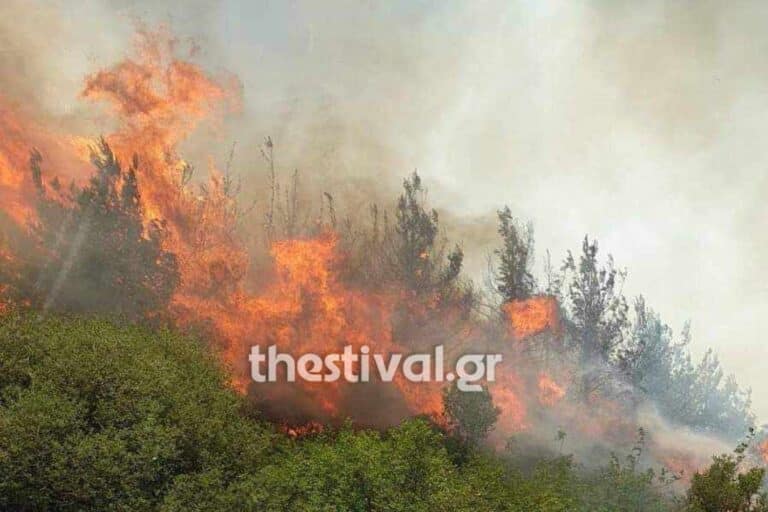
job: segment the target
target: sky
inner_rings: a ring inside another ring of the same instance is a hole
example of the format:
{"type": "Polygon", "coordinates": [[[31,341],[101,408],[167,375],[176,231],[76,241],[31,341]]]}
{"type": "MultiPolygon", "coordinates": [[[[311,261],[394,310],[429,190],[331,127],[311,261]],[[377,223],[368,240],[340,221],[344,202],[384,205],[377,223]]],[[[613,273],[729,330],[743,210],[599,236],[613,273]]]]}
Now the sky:
{"type": "Polygon", "coordinates": [[[737,373],[740,384],[753,388],[754,408],[760,420],[768,421],[768,347],[762,337],[768,329],[768,287],[761,269],[768,260],[766,126],[768,122],[768,3],[761,1],[687,1],[633,0],[308,2],[294,1],[191,1],[178,8],[178,2],[85,0],[75,10],[63,0],[28,2],[11,0],[0,9],[0,64],[14,66],[18,74],[3,81],[63,116],[75,116],[81,107],[77,95],[83,75],[123,55],[137,22],[168,24],[179,37],[194,39],[208,70],[235,73],[243,84],[244,110],[228,123],[223,139],[238,140],[238,164],[245,175],[258,172],[258,143],[269,134],[276,142],[281,163],[300,168],[318,182],[325,180],[363,191],[373,181],[383,190],[395,190],[402,178],[416,169],[425,178],[431,203],[443,212],[456,235],[462,237],[470,272],[479,275],[492,244],[494,212],[505,205],[535,226],[538,266],[547,248],[557,260],[578,249],[585,233],[599,241],[603,256],[609,253],[629,272],[624,291],[630,297],[641,293],[677,332],[691,320],[695,356],[714,347],[727,371],[737,373]],[[32,47],[35,58],[21,58],[32,47]]]}

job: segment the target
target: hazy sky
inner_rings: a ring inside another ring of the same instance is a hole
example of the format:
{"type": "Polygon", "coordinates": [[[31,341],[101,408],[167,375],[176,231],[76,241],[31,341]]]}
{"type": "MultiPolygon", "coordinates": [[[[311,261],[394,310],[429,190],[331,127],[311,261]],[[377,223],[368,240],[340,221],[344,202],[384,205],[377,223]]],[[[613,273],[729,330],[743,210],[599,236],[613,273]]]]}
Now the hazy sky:
{"type": "MultiPolygon", "coordinates": [[[[236,73],[242,79],[246,111],[231,125],[242,151],[240,162],[246,167],[256,161],[255,142],[271,133],[287,161],[323,175],[375,177],[390,187],[415,168],[426,178],[433,204],[450,213],[488,222],[496,209],[507,203],[517,215],[534,223],[539,257],[547,247],[559,259],[588,233],[628,271],[627,295],[643,294],[677,332],[687,318],[693,321],[694,354],[714,346],[728,372],[737,372],[740,384],[753,387],[755,408],[761,419],[768,420],[768,347],[762,339],[768,328],[768,287],[761,269],[768,256],[766,193],[768,160],[768,2],[619,0],[574,1],[422,2],[240,2],[84,1],[76,12],[62,1],[24,3],[26,16],[6,16],[22,2],[0,8],[0,59],[7,59],[19,46],[31,44],[45,59],[20,64],[25,74],[49,77],[37,93],[53,110],[72,112],[81,74],[122,54],[136,19],[170,24],[178,35],[198,39],[209,67],[236,73]]],[[[464,242],[475,270],[486,250],[482,236],[464,242]]]]}

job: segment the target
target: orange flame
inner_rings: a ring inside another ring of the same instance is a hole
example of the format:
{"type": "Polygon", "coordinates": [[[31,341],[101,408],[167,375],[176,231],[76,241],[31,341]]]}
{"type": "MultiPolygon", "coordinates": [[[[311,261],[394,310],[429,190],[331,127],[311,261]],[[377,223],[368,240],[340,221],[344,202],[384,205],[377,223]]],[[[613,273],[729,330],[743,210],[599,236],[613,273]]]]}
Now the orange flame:
{"type": "Polygon", "coordinates": [[[768,439],[765,440],[759,444],[758,449],[765,463],[768,464],[768,439]]]}
{"type": "Polygon", "coordinates": [[[542,405],[553,406],[563,399],[566,393],[565,389],[552,379],[549,375],[543,373],[539,375],[538,381],[539,401],[542,405]]]}
{"type": "Polygon", "coordinates": [[[30,116],[20,108],[12,104],[0,95],[0,162],[0,201],[2,212],[19,226],[23,227],[34,218],[35,212],[33,205],[37,193],[29,172],[30,152],[34,147],[45,153],[45,159],[60,170],[60,178],[70,180],[78,178],[86,167],[75,150],[76,142],[72,137],[58,135],[44,128],[32,120],[30,116]]]}
{"type": "Polygon", "coordinates": [[[500,414],[497,427],[498,431],[506,435],[525,430],[529,427],[528,418],[528,409],[523,397],[527,396],[523,380],[515,373],[511,371],[506,371],[501,374],[497,380],[491,387],[491,391],[494,402],[500,410],[500,414]]]}
{"type": "Polygon", "coordinates": [[[537,296],[526,300],[514,301],[504,304],[503,309],[507,316],[509,332],[516,340],[521,340],[549,330],[555,331],[559,330],[559,318],[557,301],[554,297],[544,296],[537,296]]]}

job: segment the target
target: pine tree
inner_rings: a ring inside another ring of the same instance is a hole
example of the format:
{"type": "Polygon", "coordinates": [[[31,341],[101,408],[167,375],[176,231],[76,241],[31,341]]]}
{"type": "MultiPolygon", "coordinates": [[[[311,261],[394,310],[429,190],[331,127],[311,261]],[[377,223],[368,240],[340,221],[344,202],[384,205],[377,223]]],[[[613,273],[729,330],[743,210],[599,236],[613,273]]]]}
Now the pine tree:
{"type": "Polygon", "coordinates": [[[429,293],[453,286],[459,277],[463,263],[463,251],[457,246],[446,255],[443,261],[444,249],[439,238],[439,218],[436,209],[427,210],[424,204],[425,191],[422,186],[421,178],[415,171],[411,177],[403,182],[403,192],[398,200],[395,215],[395,224],[394,273],[409,290],[419,293],[425,292],[429,293]]]}
{"type": "Polygon", "coordinates": [[[598,246],[596,241],[590,242],[585,236],[582,246],[582,252],[577,265],[570,251],[563,267],[572,274],[567,290],[567,300],[569,308],[569,331],[579,353],[584,374],[582,380],[582,392],[586,396],[604,385],[605,374],[614,355],[624,338],[628,325],[628,305],[621,291],[621,284],[626,274],[615,268],[613,260],[609,255],[606,266],[600,266],[597,258],[598,246]]]}
{"type": "Polygon", "coordinates": [[[498,232],[502,241],[502,246],[494,251],[498,261],[497,275],[495,281],[497,290],[501,295],[504,302],[529,298],[535,292],[536,282],[530,271],[533,254],[533,230],[530,224],[524,227],[512,216],[509,206],[498,212],[499,223],[498,232]]]}
{"type": "Polygon", "coordinates": [[[615,268],[613,260],[609,255],[606,266],[601,267],[597,259],[598,245],[596,241],[591,242],[585,237],[582,246],[582,253],[577,267],[573,256],[569,253],[565,266],[575,274],[568,287],[568,298],[570,302],[572,319],[577,341],[581,347],[584,363],[607,362],[623,339],[628,322],[627,318],[628,306],[620,288],[626,274],[615,268]]]}

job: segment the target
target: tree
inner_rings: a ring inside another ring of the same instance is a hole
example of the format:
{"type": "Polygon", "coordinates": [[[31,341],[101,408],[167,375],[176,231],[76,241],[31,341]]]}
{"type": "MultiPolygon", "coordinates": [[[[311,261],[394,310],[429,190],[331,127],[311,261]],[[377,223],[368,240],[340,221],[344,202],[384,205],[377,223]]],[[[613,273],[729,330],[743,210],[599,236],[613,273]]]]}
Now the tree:
{"type": "Polygon", "coordinates": [[[273,465],[263,467],[228,484],[216,474],[183,477],[166,498],[163,510],[168,512],[193,510],[252,511],[401,511],[428,512],[443,510],[449,512],[463,510],[452,496],[461,483],[442,443],[442,437],[423,420],[410,420],[384,433],[372,431],[355,431],[349,424],[340,430],[305,439],[293,446],[287,446],[273,465]]]}
{"type": "Polygon", "coordinates": [[[487,387],[483,386],[482,391],[476,392],[465,392],[460,390],[455,382],[451,387],[444,389],[443,401],[445,414],[449,426],[457,437],[471,446],[478,446],[493,429],[501,411],[493,403],[491,395],[487,387]]]}
{"type": "Polygon", "coordinates": [[[662,321],[658,314],[648,307],[644,298],[640,296],[634,301],[634,321],[628,336],[618,350],[617,361],[619,367],[636,389],[652,397],[661,397],[670,387],[674,372],[684,359],[687,340],[677,343],[673,340],[671,328],[662,321]]]}
{"type": "Polygon", "coordinates": [[[702,472],[693,475],[690,488],[687,494],[686,512],[768,512],[768,494],[761,490],[766,469],[762,467],[754,467],[746,470],[742,469],[746,450],[754,434],[753,429],[745,442],[740,444],[733,453],[713,457],[713,462],[711,466],[702,472]]]}
{"type": "Polygon", "coordinates": [[[629,335],[618,351],[617,362],[621,370],[637,391],[654,402],[665,417],[676,424],[729,437],[736,438],[754,423],[750,408],[750,393],[740,389],[732,376],[726,378],[717,358],[710,350],[706,353],[699,364],[694,364],[686,348],[690,341],[690,328],[687,324],[682,332],[680,341],[675,341],[671,330],[661,319],[658,314],[648,307],[642,295],[634,303],[634,320],[629,335]]]}
{"type": "Polygon", "coordinates": [[[504,302],[527,299],[534,293],[536,286],[535,280],[530,271],[533,255],[533,230],[530,224],[524,227],[513,217],[509,208],[506,207],[498,212],[499,221],[498,232],[502,241],[502,246],[494,251],[498,260],[497,275],[495,281],[497,290],[501,295],[504,302]]]}
{"type": "Polygon", "coordinates": [[[641,427],[638,431],[636,442],[630,453],[622,460],[613,453],[607,465],[587,474],[584,479],[589,491],[585,493],[584,510],[609,510],[613,512],[664,512],[671,509],[672,501],[671,496],[662,491],[680,478],[664,469],[657,472],[650,467],[643,468],[641,461],[645,446],[645,432],[641,427]]]}
{"type": "Polygon", "coordinates": [[[726,376],[716,355],[710,348],[698,364],[694,365],[689,358],[685,364],[676,369],[672,388],[679,393],[675,396],[677,408],[673,409],[680,422],[701,431],[725,435],[730,438],[735,438],[747,428],[754,424],[754,417],[750,410],[751,406],[751,391],[739,388],[733,375],[726,376]]]}
{"type": "Polygon", "coordinates": [[[167,304],[178,283],[179,278],[176,257],[162,248],[164,232],[162,224],[157,221],[144,222],[136,174],[139,163],[135,157],[125,172],[105,141],[101,140],[94,149],[92,159],[96,171],[88,184],[82,188],[72,187],[68,193],[62,191],[57,181],[53,180],[50,191],[43,183],[41,169],[41,156],[34,152],[31,159],[32,174],[39,191],[38,210],[39,221],[35,230],[42,247],[43,260],[33,260],[27,271],[28,297],[35,297],[45,309],[116,314],[137,318],[157,311],[167,304]]]}
{"type": "Polygon", "coordinates": [[[71,319],[13,311],[0,317],[0,509],[19,511],[55,510],[60,511],[154,510],[175,480],[182,475],[217,472],[225,483],[254,470],[264,461],[272,438],[268,431],[244,415],[244,400],[228,387],[228,376],[201,344],[168,331],[154,331],[97,320],[71,319]]]}
{"type": "Polygon", "coordinates": [[[396,212],[394,262],[395,273],[403,284],[410,290],[419,293],[428,293],[455,285],[463,266],[463,251],[457,246],[446,255],[446,263],[442,261],[444,249],[439,242],[439,223],[437,210],[427,210],[424,205],[424,190],[419,176],[415,171],[410,178],[403,181],[404,190],[397,202],[396,212]]]}
{"type": "Polygon", "coordinates": [[[582,246],[582,252],[577,265],[570,251],[563,268],[573,274],[568,286],[567,297],[570,309],[570,331],[580,353],[582,368],[588,369],[583,382],[584,392],[587,394],[601,385],[599,374],[610,360],[616,348],[621,344],[628,324],[627,315],[628,307],[620,288],[626,274],[615,268],[612,257],[609,256],[606,266],[600,266],[597,259],[598,247],[596,240],[591,243],[585,236],[582,246]]]}

